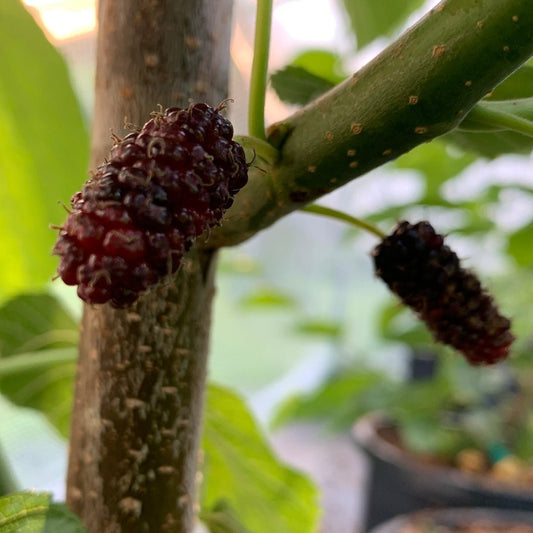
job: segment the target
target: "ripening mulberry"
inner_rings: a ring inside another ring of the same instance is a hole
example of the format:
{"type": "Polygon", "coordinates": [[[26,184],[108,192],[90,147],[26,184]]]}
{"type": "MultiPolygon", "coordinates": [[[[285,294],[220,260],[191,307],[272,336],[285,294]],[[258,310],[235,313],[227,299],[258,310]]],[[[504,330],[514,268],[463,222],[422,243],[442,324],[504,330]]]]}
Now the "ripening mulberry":
{"type": "Polygon", "coordinates": [[[242,147],[233,140],[233,126],[217,110],[201,102],[186,109],[174,108],[158,113],[139,130],[118,141],[112,149],[109,158],[71,199],[72,209],[59,233],[53,252],[60,257],[58,274],[67,285],[76,285],[79,297],[89,303],[108,303],[117,308],[127,307],[137,299],[141,291],[156,283],[164,276],[177,270],[185,253],[205,230],[219,224],[225,211],[232,205],[235,194],[246,184],[248,167],[242,147]]]}
{"type": "Polygon", "coordinates": [[[436,233],[433,227],[425,221],[412,225],[404,220],[372,252],[376,273],[405,304],[414,310],[425,323],[437,341],[451,346],[462,353],[472,365],[492,364],[506,358],[514,338],[510,330],[510,321],[499,313],[491,297],[483,288],[475,275],[461,267],[457,255],[445,244],[442,236],[436,233]]]}

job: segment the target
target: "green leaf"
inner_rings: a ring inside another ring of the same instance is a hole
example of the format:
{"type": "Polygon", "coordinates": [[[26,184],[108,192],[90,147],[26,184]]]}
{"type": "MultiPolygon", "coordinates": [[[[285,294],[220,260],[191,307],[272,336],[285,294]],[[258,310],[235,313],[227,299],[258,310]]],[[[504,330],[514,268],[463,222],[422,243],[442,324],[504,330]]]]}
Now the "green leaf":
{"type": "Polygon", "coordinates": [[[533,248],[531,244],[533,241],[533,223],[531,223],[510,236],[508,244],[507,252],[513,257],[520,266],[529,266],[533,265],[533,248]]]}
{"type": "Polygon", "coordinates": [[[48,228],[51,223],[60,224],[66,215],[57,201],[67,202],[71,194],[85,178],[88,155],[88,139],[78,103],[73,92],[64,60],[49,42],[19,0],[1,0],[0,5],[0,129],[0,228],[3,256],[9,260],[0,261],[0,300],[19,291],[40,288],[52,278],[57,261],[50,255],[56,233],[48,228]]]}
{"type": "Polygon", "coordinates": [[[209,533],[250,533],[250,531],[242,525],[235,512],[229,504],[225,501],[219,501],[211,510],[203,510],[201,513],[201,519],[209,528],[209,533]]]}
{"type": "Polygon", "coordinates": [[[491,101],[496,100],[504,100],[524,98],[533,96],[533,65],[527,64],[517,70],[502,83],[496,87],[487,99],[491,101]]]}
{"type": "Polygon", "coordinates": [[[490,159],[509,153],[514,153],[526,155],[530,153],[533,145],[532,138],[516,132],[510,131],[497,131],[492,133],[460,131],[455,131],[443,137],[464,150],[469,151],[490,159]]]}
{"type": "Polygon", "coordinates": [[[313,74],[334,84],[338,84],[346,78],[347,74],[342,71],[342,59],[339,55],[327,50],[308,50],[297,56],[290,64],[291,66],[300,67],[313,74]]]}
{"type": "Polygon", "coordinates": [[[51,502],[51,494],[45,493],[19,492],[0,498],[0,533],[85,533],[86,531],[79,518],[64,505],[51,502]]]}
{"type": "Polygon", "coordinates": [[[493,158],[506,153],[512,153],[529,154],[533,148],[533,97],[527,98],[481,102],[473,108],[456,130],[445,136],[444,138],[465,149],[482,155],[488,158],[493,158]]]}
{"type": "Polygon", "coordinates": [[[350,427],[357,418],[367,412],[386,407],[387,403],[390,384],[383,374],[373,371],[359,368],[352,370],[344,370],[333,376],[315,391],[291,398],[283,404],[275,415],[273,426],[279,426],[296,419],[322,419],[327,420],[329,425],[336,429],[345,429],[350,427]]]}
{"type": "Polygon", "coordinates": [[[78,331],[77,324],[61,305],[55,297],[45,293],[36,293],[34,294],[24,294],[13,298],[0,307],[0,356],[4,357],[12,354],[51,348],[77,345],[78,331]]]}
{"type": "Polygon", "coordinates": [[[403,442],[408,449],[416,453],[427,454],[433,457],[438,457],[451,460],[470,440],[462,433],[442,426],[436,421],[431,419],[427,420],[420,418],[402,422],[400,434],[403,442]]]}
{"type": "Polygon", "coordinates": [[[405,343],[413,347],[422,346],[434,343],[431,335],[423,323],[417,318],[412,310],[396,301],[394,301],[385,306],[379,319],[379,331],[384,339],[405,343]]]}
{"type": "Polygon", "coordinates": [[[203,447],[205,453],[202,509],[211,509],[222,501],[226,502],[235,512],[243,527],[254,533],[312,533],[317,530],[319,510],[317,490],[305,476],[281,464],[275,457],[242,400],[233,393],[222,387],[211,385],[208,389],[205,416],[203,447]]]}
{"type": "Polygon", "coordinates": [[[295,328],[295,331],[301,334],[307,335],[327,337],[333,339],[342,337],[343,331],[343,325],[336,321],[316,319],[310,319],[298,322],[295,328]]]}
{"type": "Polygon", "coordinates": [[[389,0],[385,1],[367,0],[343,0],[344,6],[349,16],[352,28],[356,35],[358,47],[361,48],[378,37],[391,34],[407,17],[413,10],[419,7],[423,4],[423,0],[389,0]]]}
{"type": "Polygon", "coordinates": [[[295,307],[296,303],[292,297],[284,292],[271,288],[260,288],[249,294],[240,301],[242,305],[247,308],[290,308],[295,307]]]}
{"type": "Polygon", "coordinates": [[[46,294],[32,294],[15,297],[0,308],[0,391],[13,402],[18,405],[41,410],[65,437],[68,433],[72,396],[72,383],[74,376],[78,333],[76,324],[55,298],[46,294]]]}
{"type": "Polygon", "coordinates": [[[282,101],[291,104],[304,105],[318,97],[333,87],[336,84],[301,67],[288,65],[284,68],[272,74],[270,79],[272,87],[282,101]]]}

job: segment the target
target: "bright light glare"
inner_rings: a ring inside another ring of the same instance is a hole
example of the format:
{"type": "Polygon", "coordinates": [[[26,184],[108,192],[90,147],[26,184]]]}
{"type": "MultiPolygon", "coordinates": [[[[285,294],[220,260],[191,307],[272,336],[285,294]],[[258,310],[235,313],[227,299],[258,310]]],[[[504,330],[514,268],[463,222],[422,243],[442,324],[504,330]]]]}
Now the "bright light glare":
{"type": "Polygon", "coordinates": [[[334,42],[338,39],[339,29],[339,18],[337,12],[337,6],[330,0],[292,0],[277,5],[274,14],[274,19],[281,25],[292,40],[314,45],[321,45],[325,46],[334,42]]]}
{"type": "Polygon", "coordinates": [[[74,37],[91,32],[95,29],[96,24],[95,7],[95,0],[24,0],[26,5],[33,8],[38,12],[40,20],[45,29],[54,40],[62,40],[74,37]]]}

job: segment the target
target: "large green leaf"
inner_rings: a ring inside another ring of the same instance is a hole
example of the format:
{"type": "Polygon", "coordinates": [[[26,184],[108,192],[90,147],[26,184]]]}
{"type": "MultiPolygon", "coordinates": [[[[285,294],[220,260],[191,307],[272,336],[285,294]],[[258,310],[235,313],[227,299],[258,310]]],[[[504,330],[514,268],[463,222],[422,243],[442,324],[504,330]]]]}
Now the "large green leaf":
{"type": "Polygon", "coordinates": [[[0,533],[85,533],[86,531],[78,517],[62,504],[52,503],[50,494],[45,493],[21,492],[0,498],[0,533]]]}
{"type": "Polygon", "coordinates": [[[205,455],[202,506],[205,513],[225,502],[233,509],[243,527],[254,533],[312,533],[316,531],[318,518],[317,490],[307,478],[282,464],[276,459],[242,400],[227,389],[212,385],[208,388],[203,443],[205,455]]]}
{"type": "Polygon", "coordinates": [[[423,0],[389,0],[385,1],[367,0],[343,0],[343,4],[349,16],[352,28],[356,35],[358,47],[360,48],[371,42],[376,38],[385,35],[390,35],[407,17],[413,10],[419,7],[423,4],[423,0]]]}
{"type": "Polygon", "coordinates": [[[66,65],[19,0],[1,0],[0,5],[0,233],[2,237],[2,250],[4,259],[0,263],[0,299],[22,290],[41,288],[52,276],[56,262],[50,252],[56,235],[49,228],[50,223],[61,223],[65,214],[58,201],[67,202],[71,194],[85,178],[88,152],[88,138],[77,101],[72,90],[66,65]]]}
{"type": "Polygon", "coordinates": [[[0,391],[14,403],[42,411],[65,437],[68,433],[72,397],[72,385],[75,369],[76,346],[78,334],[76,324],[54,297],[44,294],[19,295],[0,307],[0,391]]]}

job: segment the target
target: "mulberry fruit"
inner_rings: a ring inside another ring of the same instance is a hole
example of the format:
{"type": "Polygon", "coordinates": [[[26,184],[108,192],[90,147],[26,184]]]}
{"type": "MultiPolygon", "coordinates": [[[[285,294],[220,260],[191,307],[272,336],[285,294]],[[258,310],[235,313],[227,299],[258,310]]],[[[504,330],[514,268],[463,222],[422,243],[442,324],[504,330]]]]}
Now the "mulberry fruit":
{"type": "Polygon", "coordinates": [[[499,313],[491,297],[482,287],[476,275],[461,267],[457,255],[445,244],[443,239],[428,222],[424,221],[413,225],[405,221],[399,223],[391,235],[387,236],[372,252],[376,273],[405,304],[414,310],[432,333],[436,341],[450,345],[464,355],[471,365],[493,364],[507,357],[514,338],[510,330],[510,321],[499,313]]]}
{"type": "Polygon", "coordinates": [[[199,103],[185,109],[173,108],[157,113],[139,130],[116,142],[108,159],[71,199],[71,210],[59,233],[53,252],[60,257],[58,275],[67,285],[78,285],[78,297],[89,303],[108,303],[122,309],[134,302],[142,291],[178,269],[183,256],[202,233],[221,222],[224,212],[232,205],[235,194],[246,184],[248,167],[243,149],[233,138],[233,126],[219,114],[220,109],[199,103]]]}

